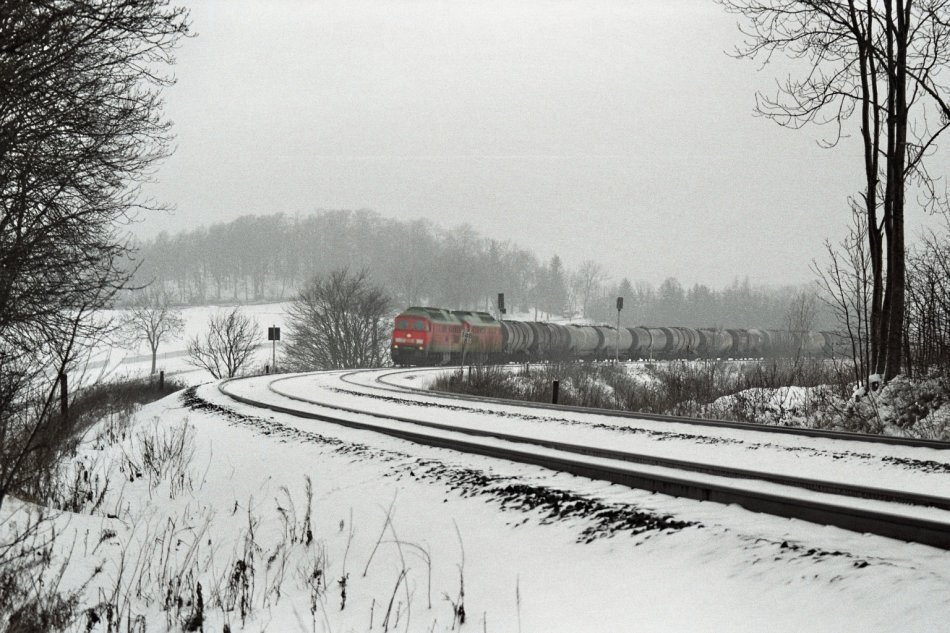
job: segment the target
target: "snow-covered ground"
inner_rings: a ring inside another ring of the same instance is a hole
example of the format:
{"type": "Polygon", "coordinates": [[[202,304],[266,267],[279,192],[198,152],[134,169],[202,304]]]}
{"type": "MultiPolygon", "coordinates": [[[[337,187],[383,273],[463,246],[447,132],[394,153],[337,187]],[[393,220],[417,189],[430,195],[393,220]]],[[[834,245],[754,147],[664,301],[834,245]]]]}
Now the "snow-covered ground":
{"type": "MultiPolygon", "coordinates": [[[[488,458],[423,447],[377,434],[257,409],[233,402],[208,383],[183,400],[181,393],[143,408],[125,439],[105,433],[85,446],[77,457],[101,483],[112,463],[111,487],[94,513],[63,514],[57,551],[73,551],[62,586],[79,586],[101,564],[102,570],[83,591],[81,605],[94,605],[117,589],[130,616],[143,615],[148,630],[176,630],[194,615],[197,583],[201,582],[204,630],[293,631],[547,631],[939,631],[950,621],[950,552],[752,513],[736,507],[678,499],[488,458]],[[134,476],[147,439],[186,425],[196,450],[182,477],[134,476]],[[313,485],[308,543],[306,479],[313,485]],[[465,624],[458,623],[459,604],[464,607],[465,624]]],[[[462,419],[463,411],[441,411],[442,420],[462,419]]],[[[0,529],[24,524],[21,515],[0,529]]],[[[504,424],[527,423],[508,417],[504,424]]]]}
{"type": "MultiPolygon", "coordinates": [[[[209,319],[215,312],[233,310],[233,305],[184,307],[180,312],[184,325],[179,332],[161,341],[156,359],[156,371],[165,371],[168,376],[174,375],[187,384],[199,384],[211,379],[210,374],[188,363],[187,350],[188,341],[207,330],[209,319]]],[[[88,363],[81,368],[83,373],[90,380],[115,376],[135,376],[148,374],[151,367],[151,353],[147,343],[143,338],[136,343],[130,343],[122,337],[111,337],[110,340],[97,342],[95,349],[88,357],[88,363]]],[[[261,347],[256,351],[250,363],[252,367],[259,368],[272,362],[272,344],[267,341],[267,328],[273,326],[282,327],[282,338],[286,339],[286,308],[288,303],[280,303],[243,305],[240,309],[259,326],[261,347]]],[[[120,309],[98,313],[97,318],[119,322],[124,314],[120,309]]],[[[277,353],[279,357],[282,341],[277,343],[277,353]]]]}
{"type": "MultiPolygon", "coordinates": [[[[158,367],[199,387],[144,407],[124,433],[101,422],[64,472],[70,484],[92,493],[79,512],[61,512],[46,525],[57,529],[53,563],[70,560],[58,588],[79,591],[78,609],[94,608],[77,622],[75,630],[107,631],[105,603],[124,609],[125,620],[148,630],[188,630],[200,608],[203,631],[263,631],[719,631],[940,631],[950,619],[950,552],[747,511],[737,507],[672,498],[529,466],[417,445],[390,437],[240,405],[220,393],[207,374],[186,364],[186,340],[203,330],[215,306],[184,309],[185,326],[179,336],[162,344],[158,367]],[[152,471],[157,449],[185,436],[195,448],[189,459],[152,471]]],[[[517,433],[718,464],[730,464],[950,497],[950,456],[947,452],[778,436],[627,420],[589,414],[564,414],[519,406],[445,401],[438,396],[392,394],[367,374],[345,383],[331,372],[275,383],[275,388],[291,396],[372,411],[517,433]]],[[[146,347],[106,350],[92,360],[114,375],[147,373],[151,362],[146,347]]],[[[284,326],[284,303],[243,308],[261,325],[261,344],[254,365],[271,362],[265,327],[284,326]]],[[[0,512],[0,533],[21,533],[36,508],[8,499],[0,512]]],[[[388,383],[420,387],[432,371],[386,371],[388,383]]],[[[234,383],[256,395],[269,393],[261,380],[234,383]]],[[[790,408],[807,394],[791,389],[779,406],[790,408]]],[[[51,586],[59,567],[54,563],[45,580],[51,586]]]]}
{"type": "Polygon", "coordinates": [[[761,388],[748,389],[722,397],[699,408],[703,415],[715,418],[728,416],[730,412],[741,410],[760,423],[772,425],[849,429],[856,425],[861,429],[885,435],[950,441],[950,387],[946,376],[935,375],[913,379],[898,375],[878,391],[869,393],[863,388],[859,389],[849,398],[842,398],[827,386],[807,387],[794,386],[765,389],[761,388]]]}
{"type": "Polygon", "coordinates": [[[436,422],[450,421],[452,425],[585,445],[668,458],[889,489],[901,490],[950,498],[950,451],[894,446],[715,427],[707,427],[567,411],[540,410],[523,405],[465,401],[433,394],[401,393],[379,387],[377,377],[391,384],[412,384],[416,386],[440,369],[389,370],[340,376],[337,372],[263,380],[241,381],[229,387],[254,398],[279,400],[283,395],[389,415],[436,422]]]}

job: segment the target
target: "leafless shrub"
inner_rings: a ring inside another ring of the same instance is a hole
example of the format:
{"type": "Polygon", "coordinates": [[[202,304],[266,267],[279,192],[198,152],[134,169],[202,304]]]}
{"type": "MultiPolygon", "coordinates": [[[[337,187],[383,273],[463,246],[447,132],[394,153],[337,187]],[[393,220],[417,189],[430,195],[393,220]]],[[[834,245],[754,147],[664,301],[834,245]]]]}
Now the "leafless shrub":
{"type": "MultiPolygon", "coordinates": [[[[538,402],[551,402],[552,381],[560,381],[559,400],[560,404],[653,413],[698,416],[706,414],[704,407],[722,397],[753,389],[777,389],[790,386],[814,387],[832,384],[831,391],[843,397],[850,393],[849,374],[840,363],[822,359],[799,358],[752,362],[724,361],[675,361],[651,363],[631,369],[613,364],[583,363],[534,365],[518,370],[497,366],[474,367],[469,374],[451,373],[440,376],[433,384],[432,389],[538,402]]],[[[750,415],[740,415],[736,419],[753,419],[750,415]]]]}
{"type": "Polygon", "coordinates": [[[427,575],[427,608],[432,609],[431,595],[432,587],[432,563],[431,554],[428,548],[418,544],[405,541],[397,541],[388,541],[388,543],[394,544],[401,548],[405,547],[413,554],[421,560],[426,567],[427,575]]]}
{"type": "Polygon", "coordinates": [[[234,377],[251,357],[258,341],[258,327],[252,319],[242,312],[238,306],[227,312],[217,312],[209,318],[208,329],[204,336],[196,336],[188,343],[189,364],[207,370],[216,379],[229,378],[234,377]]]}
{"type": "Polygon", "coordinates": [[[312,278],[295,298],[288,309],[288,314],[292,335],[285,352],[288,365],[296,371],[382,366],[388,359],[388,312],[390,300],[383,288],[372,284],[366,271],[351,273],[346,269],[338,269],[325,276],[312,278]]]}
{"type": "Polygon", "coordinates": [[[379,535],[373,549],[370,554],[363,571],[362,576],[365,578],[372,562],[384,537],[387,530],[391,526],[393,508],[395,503],[395,496],[393,500],[385,511],[385,519],[379,535]]]}
{"type": "Polygon", "coordinates": [[[111,572],[112,580],[107,586],[100,589],[97,602],[85,611],[91,627],[94,622],[105,622],[107,631],[119,633],[133,633],[145,630],[146,614],[152,605],[159,605],[166,616],[166,625],[170,628],[179,627],[187,631],[199,630],[205,616],[204,590],[197,578],[204,570],[206,563],[202,553],[211,521],[209,513],[198,517],[196,526],[188,516],[179,517],[180,523],[173,519],[150,520],[142,517],[132,522],[133,528],[121,537],[121,550],[111,572]]]}
{"type": "Polygon", "coordinates": [[[183,491],[193,489],[192,473],[190,468],[195,454],[194,433],[193,427],[185,421],[177,425],[168,425],[156,418],[149,427],[138,432],[135,439],[133,457],[127,455],[130,465],[134,465],[138,471],[148,477],[150,489],[155,489],[161,482],[169,482],[169,498],[174,498],[183,491]]]}
{"type": "Polygon", "coordinates": [[[873,313],[873,280],[871,256],[866,244],[869,233],[867,219],[852,203],[852,224],[848,236],[836,246],[826,240],[827,261],[823,268],[814,262],[812,267],[818,277],[822,300],[832,311],[838,322],[840,333],[847,344],[845,352],[852,361],[854,383],[864,383],[873,370],[878,343],[873,334],[873,319],[877,317],[873,313]]]}
{"type": "MultiPolygon", "coordinates": [[[[325,598],[327,591],[327,577],[329,565],[327,549],[323,543],[318,543],[313,547],[307,547],[302,561],[297,568],[298,576],[301,586],[307,589],[311,616],[315,623],[317,612],[323,612],[325,605],[325,598]]],[[[342,598],[341,610],[345,607],[345,582],[341,588],[342,598]]],[[[348,578],[348,574],[343,577],[348,578]]]]}
{"type": "Polygon", "coordinates": [[[922,240],[908,256],[907,295],[907,372],[922,377],[935,371],[950,375],[950,225],[945,232],[942,236],[933,231],[924,236],[922,240]]]}
{"type": "MultiPolygon", "coordinates": [[[[386,611],[383,619],[382,626],[384,632],[388,631],[390,627],[390,619],[392,615],[392,610],[396,594],[406,578],[407,571],[404,567],[400,572],[398,576],[388,603],[386,611]]],[[[397,620],[398,618],[398,607],[397,609],[397,620]]],[[[392,625],[395,629],[395,624],[392,625]]]]}

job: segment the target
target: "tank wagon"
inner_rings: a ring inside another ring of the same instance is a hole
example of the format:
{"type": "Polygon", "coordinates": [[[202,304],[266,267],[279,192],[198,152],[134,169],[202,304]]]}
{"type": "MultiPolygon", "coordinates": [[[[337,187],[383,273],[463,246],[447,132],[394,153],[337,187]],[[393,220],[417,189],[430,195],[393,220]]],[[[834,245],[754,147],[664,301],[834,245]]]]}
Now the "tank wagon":
{"type": "Polygon", "coordinates": [[[489,312],[459,311],[429,307],[410,307],[395,317],[391,345],[392,358],[395,365],[435,365],[461,362],[465,358],[494,362],[587,359],[611,359],[618,355],[621,359],[732,358],[768,358],[798,356],[830,356],[835,348],[836,337],[833,333],[816,331],[796,332],[776,330],[636,326],[628,328],[603,325],[562,324],[532,321],[497,320],[489,312]]]}

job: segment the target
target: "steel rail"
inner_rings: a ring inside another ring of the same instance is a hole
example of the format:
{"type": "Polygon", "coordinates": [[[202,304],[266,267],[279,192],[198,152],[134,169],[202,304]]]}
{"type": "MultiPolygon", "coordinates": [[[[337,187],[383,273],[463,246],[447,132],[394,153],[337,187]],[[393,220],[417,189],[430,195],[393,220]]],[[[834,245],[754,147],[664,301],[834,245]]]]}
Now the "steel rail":
{"type": "MultiPolygon", "coordinates": [[[[824,493],[950,510],[950,498],[882,488],[855,485],[725,466],[591,446],[512,434],[498,431],[464,427],[387,414],[374,413],[350,407],[328,404],[279,390],[273,385],[295,377],[274,379],[268,386],[269,390],[285,398],[336,410],[406,423],[442,431],[492,438],[515,443],[534,445],[565,452],[644,465],[656,466],[737,479],[752,479],[796,487],[824,493]]],[[[340,374],[341,380],[360,372],[340,374]]]]}
{"type": "Polygon", "coordinates": [[[469,401],[522,406],[559,411],[566,411],[632,419],[679,423],[689,425],[739,429],[739,430],[833,439],[942,450],[950,450],[950,442],[945,441],[867,434],[854,432],[765,425],[746,422],[708,419],[660,414],[623,411],[593,407],[586,407],[490,397],[475,396],[450,392],[398,385],[382,381],[383,378],[402,373],[409,373],[417,371],[437,371],[441,368],[415,368],[392,371],[377,377],[375,381],[390,387],[375,387],[380,389],[398,393],[416,393],[433,397],[443,397],[469,401]]]}
{"type": "MultiPolygon", "coordinates": [[[[560,454],[554,455],[460,438],[449,438],[403,428],[389,427],[262,401],[232,393],[226,387],[237,378],[220,382],[218,388],[221,393],[237,402],[299,417],[318,420],[356,429],[373,431],[422,445],[475,454],[532,465],[654,492],[703,501],[740,505],[748,510],[835,526],[854,531],[870,533],[950,550],[950,522],[915,517],[865,508],[844,506],[829,502],[755,490],[713,482],[691,480],[685,477],[640,470],[632,463],[606,464],[582,460],[583,452],[566,453],[560,449],[543,446],[560,454]]],[[[330,406],[274,391],[282,397],[335,410],[401,421],[397,418],[341,407],[330,406]]],[[[456,427],[448,427],[435,430],[461,432],[456,427]]],[[[492,439],[505,439],[492,433],[492,439]]],[[[431,427],[434,423],[424,423],[431,427]]]]}

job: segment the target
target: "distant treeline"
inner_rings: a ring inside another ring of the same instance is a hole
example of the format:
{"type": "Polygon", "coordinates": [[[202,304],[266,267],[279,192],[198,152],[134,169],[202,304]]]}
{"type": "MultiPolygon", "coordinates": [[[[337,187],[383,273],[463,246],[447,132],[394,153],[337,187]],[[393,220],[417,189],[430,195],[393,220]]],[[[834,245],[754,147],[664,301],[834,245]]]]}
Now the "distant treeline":
{"type": "Polygon", "coordinates": [[[308,278],[339,268],[364,269],[389,292],[395,306],[432,305],[463,309],[493,309],[498,292],[505,293],[508,313],[528,314],[532,318],[586,318],[598,322],[615,323],[615,297],[625,296],[622,324],[648,324],[738,327],[783,327],[791,304],[802,294],[802,288],[753,288],[746,279],[718,291],[699,284],[687,289],[672,277],[656,288],[645,282],[632,283],[627,278],[611,282],[600,265],[588,259],[575,271],[567,269],[558,255],[541,262],[535,254],[510,242],[486,238],[467,225],[445,230],[425,220],[407,221],[388,219],[370,210],[332,210],[297,216],[244,216],[232,221],[172,234],[163,233],[140,245],[135,282],[166,292],[178,303],[191,305],[219,302],[256,302],[289,299],[308,278]]]}

